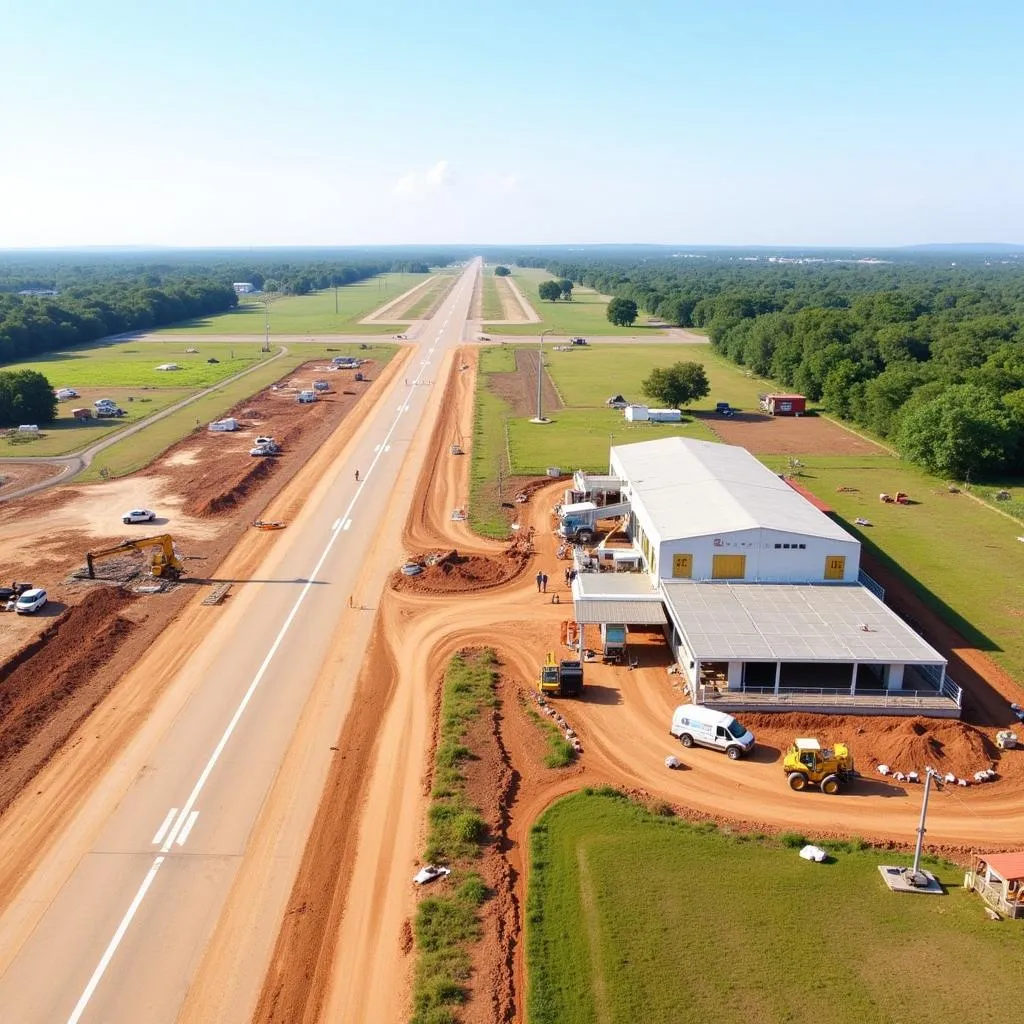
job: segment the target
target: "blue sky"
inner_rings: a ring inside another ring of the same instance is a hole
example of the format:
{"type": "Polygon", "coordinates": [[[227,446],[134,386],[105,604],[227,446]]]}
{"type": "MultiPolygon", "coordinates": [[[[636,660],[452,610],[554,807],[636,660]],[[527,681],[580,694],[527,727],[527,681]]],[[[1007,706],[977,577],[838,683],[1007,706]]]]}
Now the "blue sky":
{"type": "Polygon", "coordinates": [[[147,244],[222,245],[628,241],[706,244],[904,244],[945,241],[1024,241],[1024,73],[1019,71],[1024,5],[1011,2],[766,0],[493,2],[462,0],[364,1],[181,0],[160,6],[120,0],[0,2],[3,48],[0,76],[5,115],[0,133],[0,246],[147,244]]]}

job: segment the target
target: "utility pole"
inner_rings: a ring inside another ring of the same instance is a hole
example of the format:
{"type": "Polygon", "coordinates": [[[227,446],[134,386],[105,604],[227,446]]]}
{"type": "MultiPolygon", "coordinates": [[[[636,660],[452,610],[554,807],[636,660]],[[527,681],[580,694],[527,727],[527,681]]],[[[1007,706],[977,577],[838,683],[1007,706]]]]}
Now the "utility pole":
{"type": "Polygon", "coordinates": [[[549,329],[542,332],[539,341],[537,377],[537,407],[536,416],[530,421],[534,423],[543,424],[550,422],[543,417],[542,405],[543,358],[543,345],[544,337],[548,334],[553,333],[553,329],[549,329]]]}
{"type": "MultiPolygon", "coordinates": [[[[938,773],[930,767],[926,767],[923,798],[920,818],[915,847],[914,860],[909,873],[912,884],[919,884],[917,880],[920,876],[920,862],[924,837],[926,830],[926,820],[931,784],[933,779],[937,780],[937,785],[941,783],[938,773]]],[[[920,884],[927,884],[927,879],[922,879],[920,884]]]]}

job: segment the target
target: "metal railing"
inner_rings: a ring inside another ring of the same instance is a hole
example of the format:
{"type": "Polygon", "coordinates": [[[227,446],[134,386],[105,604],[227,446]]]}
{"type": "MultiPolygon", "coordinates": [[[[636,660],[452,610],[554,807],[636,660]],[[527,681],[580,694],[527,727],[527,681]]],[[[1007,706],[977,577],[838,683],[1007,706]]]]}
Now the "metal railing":
{"type": "Polygon", "coordinates": [[[940,666],[932,665],[915,665],[915,670],[924,678],[933,684],[937,692],[955,701],[958,707],[962,707],[963,690],[940,666]]]}
{"type": "Polygon", "coordinates": [[[750,703],[790,703],[794,704],[811,703],[820,705],[841,706],[867,705],[933,708],[955,700],[949,695],[933,690],[893,690],[859,689],[855,694],[828,688],[785,688],[776,693],[773,687],[746,687],[740,690],[718,690],[712,687],[700,686],[699,701],[750,703]]]}
{"type": "Polygon", "coordinates": [[[884,601],[885,591],[883,587],[862,569],[859,569],[858,576],[858,582],[875,595],[880,600],[884,601]]]}
{"type": "Polygon", "coordinates": [[[1001,889],[990,884],[983,878],[970,871],[965,878],[965,885],[977,893],[994,909],[1012,919],[1024,917],[1024,902],[1010,901],[1005,898],[1001,889]]]}

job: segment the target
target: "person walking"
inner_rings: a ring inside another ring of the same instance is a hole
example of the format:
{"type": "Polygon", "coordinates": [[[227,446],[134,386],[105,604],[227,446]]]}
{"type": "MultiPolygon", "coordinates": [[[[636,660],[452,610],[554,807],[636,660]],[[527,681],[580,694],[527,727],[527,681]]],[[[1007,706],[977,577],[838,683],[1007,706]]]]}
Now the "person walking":
{"type": "Polygon", "coordinates": [[[536,579],[537,591],[541,593],[542,582],[544,577],[542,572],[538,571],[536,575],[536,579]]]}
{"type": "Polygon", "coordinates": [[[566,586],[570,585],[570,576],[571,568],[567,566],[564,570],[564,575],[566,586]]]}
{"type": "Polygon", "coordinates": [[[357,469],[355,472],[355,482],[359,483],[360,477],[360,471],[357,469]]]}
{"type": "Polygon", "coordinates": [[[548,582],[548,577],[546,573],[542,573],[541,580],[541,589],[542,593],[546,593],[546,589],[548,582]]]}

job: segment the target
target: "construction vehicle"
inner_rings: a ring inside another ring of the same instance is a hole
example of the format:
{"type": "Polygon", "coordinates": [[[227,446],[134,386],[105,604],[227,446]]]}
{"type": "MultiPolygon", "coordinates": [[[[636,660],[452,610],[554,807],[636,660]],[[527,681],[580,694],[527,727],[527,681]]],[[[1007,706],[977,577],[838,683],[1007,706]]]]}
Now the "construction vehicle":
{"type": "Polygon", "coordinates": [[[817,738],[797,738],[785,754],[783,768],[790,788],[800,792],[810,785],[817,785],[822,793],[835,796],[857,774],[847,744],[838,742],[831,749],[823,747],[817,738]]]}
{"type": "Polygon", "coordinates": [[[600,507],[590,500],[571,504],[563,505],[559,511],[559,525],[557,531],[558,536],[575,543],[588,544],[593,542],[597,534],[596,527],[599,520],[619,518],[628,514],[631,507],[628,501],[600,507]]]}
{"type": "Polygon", "coordinates": [[[539,689],[542,694],[560,697],[577,697],[582,695],[583,685],[583,671],[582,662],[578,660],[569,660],[557,661],[553,653],[549,652],[545,663],[541,666],[538,682],[539,689]]]}
{"type": "Polygon", "coordinates": [[[87,572],[90,579],[95,578],[94,563],[127,551],[136,551],[142,553],[150,553],[150,572],[154,577],[176,579],[184,572],[184,565],[175,551],[172,537],[166,534],[145,538],[129,540],[112,547],[86,553],[87,572]]]}

